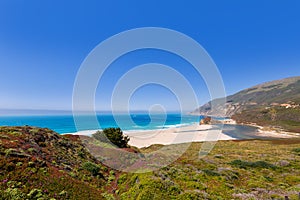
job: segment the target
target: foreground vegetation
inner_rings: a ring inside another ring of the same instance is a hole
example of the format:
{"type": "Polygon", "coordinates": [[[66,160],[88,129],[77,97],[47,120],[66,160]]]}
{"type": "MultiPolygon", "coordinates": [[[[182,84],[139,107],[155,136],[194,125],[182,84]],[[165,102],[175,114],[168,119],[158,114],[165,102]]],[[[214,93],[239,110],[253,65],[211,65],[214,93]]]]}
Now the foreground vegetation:
{"type": "MultiPolygon", "coordinates": [[[[300,139],[290,139],[267,141],[252,140],[244,141],[219,141],[209,155],[200,160],[199,153],[202,143],[193,143],[190,147],[180,158],[170,165],[156,171],[138,174],[121,172],[105,166],[95,159],[84,147],[83,142],[92,145],[94,149],[98,147],[105,153],[104,149],[111,149],[110,145],[105,145],[94,138],[65,135],[59,135],[50,130],[31,127],[0,127],[0,199],[141,199],[268,199],[282,199],[286,196],[290,199],[298,199],[298,194],[300,190],[300,139]]],[[[133,153],[147,154],[162,147],[159,145],[154,145],[148,148],[138,149],[130,147],[124,149],[133,153]]],[[[167,147],[175,151],[180,144],[167,147]]]]}
{"type": "Polygon", "coordinates": [[[0,199],[52,199],[101,199],[101,194],[105,185],[109,174],[109,170],[99,162],[93,158],[81,143],[77,136],[61,136],[54,132],[48,129],[43,129],[32,127],[0,127],[0,199]]]}
{"type": "MultiPolygon", "coordinates": [[[[124,174],[124,178],[119,181],[119,189],[118,193],[121,199],[284,199],[285,195],[292,199],[298,199],[298,193],[300,190],[300,162],[299,158],[300,144],[300,140],[280,140],[276,141],[220,141],[209,155],[202,159],[198,159],[198,153],[202,143],[196,143],[192,144],[190,149],[178,160],[173,164],[158,171],[146,174],[124,174]]],[[[143,152],[151,151],[152,147],[143,150],[143,152]]]]}

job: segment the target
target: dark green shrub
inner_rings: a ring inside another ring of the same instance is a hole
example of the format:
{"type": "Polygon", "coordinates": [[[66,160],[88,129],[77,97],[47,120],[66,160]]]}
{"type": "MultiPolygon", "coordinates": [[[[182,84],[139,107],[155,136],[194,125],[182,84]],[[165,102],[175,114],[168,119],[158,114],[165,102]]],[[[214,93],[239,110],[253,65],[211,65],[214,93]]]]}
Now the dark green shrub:
{"type": "Polygon", "coordinates": [[[220,176],[220,174],[212,170],[206,169],[202,170],[204,173],[210,176],[220,176]]]}
{"type": "Polygon", "coordinates": [[[100,169],[100,167],[94,163],[90,162],[85,162],[84,164],[83,162],[82,168],[90,172],[92,172],[90,173],[94,176],[98,175],[98,173],[100,169]]]}
{"type": "Polygon", "coordinates": [[[128,147],[129,138],[128,136],[124,136],[123,133],[120,128],[107,128],[102,131],[98,131],[94,134],[92,136],[96,139],[103,142],[108,142],[107,139],[112,143],[120,148],[124,148],[128,147]]]}
{"type": "Polygon", "coordinates": [[[235,161],[231,161],[229,164],[237,167],[245,169],[250,168],[263,168],[276,169],[276,166],[267,162],[263,161],[250,162],[239,160],[234,160],[235,161]]]}
{"type": "Polygon", "coordinates": [[[85,152],[82,150],[81,149],[78,153],[78,156],[82,158],[85,158],[85,152]]]}
{"type": "Polygon", "coordinates": [[[294,152],[298,154],[299,156],[300,154],[300,148],[296,148],[292,150],[294,152]]]}
{"type": "Polygon", "coordinates": [[[257,168],[266,168],[275,169],[276,167],[276,166],[267,162],[263,161],[256,161],[258,162],[253,162],[251,166],[257,168]]]}

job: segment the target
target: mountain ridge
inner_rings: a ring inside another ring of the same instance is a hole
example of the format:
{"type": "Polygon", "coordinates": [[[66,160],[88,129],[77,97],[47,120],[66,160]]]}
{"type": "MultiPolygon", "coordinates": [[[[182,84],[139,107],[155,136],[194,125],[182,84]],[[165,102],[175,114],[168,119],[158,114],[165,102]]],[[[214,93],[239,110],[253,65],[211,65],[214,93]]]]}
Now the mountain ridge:
{"type": "Polygon", "coordinates": [[[191,114],[195,114],[209,116],[216,116],[215,113],[224,113],[223,117],[229,117],[233,119],[238,123],[243,124],[254,124],[265,127],[269,127],[275,130],[282,130],[300,133],[300,76],[267,82],[257,85],[238,92],[235,94],[229,96],[225,99],[215,99],[205,104],[191,113],[191,114]]]}
{"type": "Polygon", "coordinates": [[[215,99],[203,105],[192,112],[190,114],[209,115],[213,115],[217,111],[223,111],[227,117],[231,117],[233,115],[251,107],[263,106],[267,106],[285,104],[300,105],[300,76],[296,76],[278,80],[271,81],[259,84],[249,88],[240,91],[232,95],[227,96],[225,105],[222,105],[216,101],[220,101],[223,99],[215,99]],[[216,105],[212,108],[212,104],[216,105]]]}

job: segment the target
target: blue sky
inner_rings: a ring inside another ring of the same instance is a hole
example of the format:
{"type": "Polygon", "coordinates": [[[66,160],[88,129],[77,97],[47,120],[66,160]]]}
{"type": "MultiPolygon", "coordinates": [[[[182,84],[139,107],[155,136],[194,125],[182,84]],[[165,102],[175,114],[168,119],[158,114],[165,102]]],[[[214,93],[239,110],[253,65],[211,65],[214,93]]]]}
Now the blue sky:
{"type": "MultiPolygon", "coordinates": [[[[296,0],[284,1],[192,1],[92,1],[85,2],[47,0],[39,1],[1,0],[0,5],[0,109],[51,109],[66,110],[71,109],[73,85],[77,72],[81,64],[90,51],[102,41],[115,34],[129,29],[143,27],[163,27],[179,31],[193,38],[203,46],[213,59],[218,67],[223,78],[227,94],[231,94],[259,83],[287,77],[300,75],[300,2],[296,0]]],[[[200,103],[204,103],[209,100],[209,95],[202,80],[193,73],[192,69],[182,68],[189,65],[173,55],[156,51],[134,52],[116,61],[110,71],[100,84],[99,89],[96,95],[97,109],[109,109],[111,86],[116,77],[120,76],[119,66],[133,66],[144,63],[151,62],[165,63],[173,66],[187,76],[196,91],[200,103]]],[[[131,100],[133,109],[147,109],[151,105],[156,103],[165,104],[170,110],[177,109],[177,103],[174,97],[167,89],[153,85],[141,88],[134,94],[131,100]]]]}

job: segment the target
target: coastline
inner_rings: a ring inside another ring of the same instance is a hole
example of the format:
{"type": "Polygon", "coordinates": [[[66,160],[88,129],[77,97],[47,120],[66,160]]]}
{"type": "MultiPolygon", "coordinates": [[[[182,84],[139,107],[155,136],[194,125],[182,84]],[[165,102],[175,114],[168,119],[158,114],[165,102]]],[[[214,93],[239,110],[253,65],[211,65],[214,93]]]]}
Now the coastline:
{"type": "Polygon", "coordinates": [[[258,135],[261,136],[271,137],[278,138],[287,138],[300,137],[300,133],[286,131],[284,130],[271,128],[267,126],[262,126],[258,125],[255,123],[235,123],[238,125],[244,125],[249,126],[256,127],[258,131],[258,135]]]}
{"type": "Polygon", "coordinates": [[[222,120],[217,120],[222,123],[220,124],[236,125],[249,126],[257,128],[257,136],[267,137],[274,138],[287,138],[300,137],[300,133],[295,132],[291,132],[280,129],[273,129],[267,126],[262,126],[258,125],[255,123],[239,123],[233,119],[231,118],[226,118],[222,120]]]}
{"type": "Polygon", "coordinates": [[[172,128],[161,130],[156,130],[139,132],[125,133],[130,138],[129,145],[138,147],[139,148],[147,147],[156,144],[166,145],[183,143],[196,142],[210,141],[227,140],[236,140],[237,138],[232,137],[225,134],[221,132],[221,130],[212,129],[212,125],[202,125],[194,124],[192,125],[176,128],[172,128]]]}
{"type": "MultiPolygon", "coordinates": [[[[174,144],[194,142],[212,141],[225,140],[236,140],[237,138],[232,137],[221,132],[221,130],[212,129],[212,125],[199,125],[195,123],[195,124],[188,125],[176,127],[173,127],[165,129],[145,130],[139,130],[135,131],[133,130],[127,131],[123,131],[124,135],[128,136],[130,138],[129,145],[134,146],[139,148],[148,147],[155,144],[167,145],[174,144]]],[[[85,131],[80,131],[73,133],[65,133],[63,134],[81,135],[90,136],[98,130],[87,130],[85,131]]]]}
{"type": "MultiPolygon", "coordinates": [[[[219,129],[213,128],[213,125],[199,125],[196,123],[193,124],[175,127],[171,127],[166,129],[144,130],[135,130],[123,131],[124,135],[128,136],[130,138],[129,145],[134,146],[139,148],[148,147],[155,144],[167,145],[174,144],[194,142],[214,141],[223,140],[243,140],[243,139],[228,135],[229,134],[224,133],[219,129]]],[[[300,135],[295,133],[280,132],[263,130],[265,128],[254,124],[240,124],[233,122],[231,123],[225,123],[223,124],[238,125],[251,126],[257,128],[257,132],[254,133],[255,136],[263,137],[276,138],[288,138],[299,137],[300,135]]],[[[64,134],[81,135],[90,136],[98,130],[87,130],[73,133],[66,133],[64,134]]]]}

